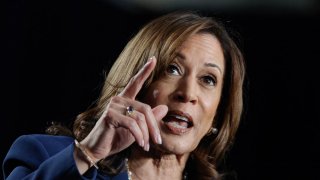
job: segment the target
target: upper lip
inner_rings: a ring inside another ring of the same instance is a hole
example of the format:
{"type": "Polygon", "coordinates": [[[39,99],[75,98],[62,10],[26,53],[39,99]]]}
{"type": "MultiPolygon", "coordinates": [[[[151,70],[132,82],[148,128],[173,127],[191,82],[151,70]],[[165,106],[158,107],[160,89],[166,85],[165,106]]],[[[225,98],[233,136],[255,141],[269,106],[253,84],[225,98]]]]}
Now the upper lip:
{"type": "Polygon", "coordinates": [[[193,119],[191,115],[185,112],[178,110],[172,110],[168,111],[168,112],[164,119],[166,122],[167,118],[172,117],[173,117],[182,121],[183,121],[187,122],[189,126],[192,126],[193,124],[193,119]]]}

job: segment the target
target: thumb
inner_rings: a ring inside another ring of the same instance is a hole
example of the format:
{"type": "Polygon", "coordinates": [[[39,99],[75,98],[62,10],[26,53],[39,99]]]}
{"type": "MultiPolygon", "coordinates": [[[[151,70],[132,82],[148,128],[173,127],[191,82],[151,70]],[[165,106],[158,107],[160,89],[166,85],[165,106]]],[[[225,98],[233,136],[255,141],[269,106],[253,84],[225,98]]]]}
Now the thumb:
{"type": "Polygon", "coordinates": [[[162,119],[167,113],[168,112],[168,108],[167,105],[160,105],[156,106],[156,107],[152,109],[153,115],[154,113],[155,118],[157,121],[162,119]]]}

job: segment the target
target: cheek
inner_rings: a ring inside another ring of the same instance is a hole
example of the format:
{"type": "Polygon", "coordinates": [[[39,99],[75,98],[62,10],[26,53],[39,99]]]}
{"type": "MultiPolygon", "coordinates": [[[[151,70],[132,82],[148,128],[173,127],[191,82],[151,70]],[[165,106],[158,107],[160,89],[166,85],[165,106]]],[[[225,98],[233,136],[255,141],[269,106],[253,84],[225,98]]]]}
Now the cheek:
{"type": "Polygon", "coordinates": [[[161,90],[155,89],[153,92],[153,97],[156,104],[157,105],[163,104],[167,104],[167,98],[168,96],[166,91],[165,90],[161,90]]]}
{"type": "Polygon", "coordinates": [[[203,107],[205,111],[204,113],[205,115],[204,119],[206,119],[206,122],[203,123],[205,124],[207,129],[209,129],[211,126],[216,113],[219,102],[219,99],[213,98],[205,98],[203,101],[203,107]]]}
{"type": "Polygon", "coordinates": [[[159,95],[159,90],[158,89],[154,89],[152,94],[154,99],[158,99],[157,98],[159,95]]]}
{"type": "Polygon", "coordinates": [[[148,104],[152,106],[153,107],[162,104],[166,104],[168,96],[169,90],[168,92],[169,87],[166,84],[162,83],[154,83],[154,84],[150,86],[150,88],[147,92],[146,97],[145,97],[147,101],[145,102],[148,104]]]}
{"type": "Polygon", "coordinates": [[[159,101],[163,98],[159,97],[161,96],[160,90],[157,88],[153,89],[151,89],[147,94],[145,98],[145,101],[144,102],[152,106],[153,107],[157,106],[160,102],[159,101]]]}
{"type": "Polygon", "coordinates": [[[206,111],[208,115],[208,116],[212,116],[212,118],[215,114],[219,103],[219,99],[213,98],[204,98],[203,102],[203,106],[206,111]]]}

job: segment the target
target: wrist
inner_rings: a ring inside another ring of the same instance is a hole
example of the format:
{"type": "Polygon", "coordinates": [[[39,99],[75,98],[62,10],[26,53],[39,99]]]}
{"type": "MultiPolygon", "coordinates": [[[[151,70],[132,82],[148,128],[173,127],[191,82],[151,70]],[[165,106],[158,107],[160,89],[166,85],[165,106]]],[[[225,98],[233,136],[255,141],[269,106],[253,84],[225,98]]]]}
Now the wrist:
{"type": "Polygon", "coordinates": [[[76,140],[75,141],[75,155],[80,158],[78,159],[84,162],[88,165],[88,168],[91,168],[93,166],[97,169],[99,169],[97,163],[100,160],[93,157],[95,156],[92,156],[92,155],[85,146],[84,146],[79,142],[76,140]]]}

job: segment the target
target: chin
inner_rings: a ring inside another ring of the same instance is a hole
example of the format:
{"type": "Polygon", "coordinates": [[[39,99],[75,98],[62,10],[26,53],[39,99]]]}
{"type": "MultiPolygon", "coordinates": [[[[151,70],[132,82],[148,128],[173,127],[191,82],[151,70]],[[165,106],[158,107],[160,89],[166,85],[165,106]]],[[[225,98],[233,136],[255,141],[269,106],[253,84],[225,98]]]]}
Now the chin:
{"type": "Polygon", "coordinates": [[[172,135],[163,135],[162,138],[162,143],[161,145],[157,145],[156,149],[161,151],[163,153],[168,154],[172,154],[181,155],[188,154],[194,150],[197,147],[193,145],[192,141],[188,137],[174,136],[172,138],[172,135]]]}

